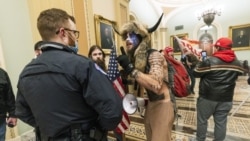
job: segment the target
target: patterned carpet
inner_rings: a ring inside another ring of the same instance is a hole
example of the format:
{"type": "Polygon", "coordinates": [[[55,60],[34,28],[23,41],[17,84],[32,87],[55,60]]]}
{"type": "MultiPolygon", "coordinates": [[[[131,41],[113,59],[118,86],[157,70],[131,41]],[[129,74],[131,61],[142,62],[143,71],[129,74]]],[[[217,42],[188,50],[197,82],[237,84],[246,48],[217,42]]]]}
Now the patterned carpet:
{"type": "MultiPolygon", "coordinates": [[[[248,85],[246,81],[248,77],[246,76],[240,76],[237,82],[234,96],[233,107],[228,117],[227,136],[225,141],[250,141],[250,109],[249,111],[250,105],[250,85],[248,85]]],[[[198,85],[199,81],[197,78],[195,91],[196,95],[191,95],[185,98],[177,98],[178,114],[181,115],[181,118],[178,118],[178,122],[177,119],[172,129],[172,141],[191,141],[195,140],[196,130],[196,100],[198,96],[198,85]]],[[[130,129],[126,131],[125,138],[126,136],[126,141],[145,141],[146,139],[143,122],[143,119],[139,115],[135,114],[130,116],[131,121],[132,120],[131,124],[130,129]]],[[[209,120],[208,130],[207,137],[206,141],[213,141],[213,132],[214,124],[212,116],[209,120]]],[[[114,138],[110,137],[110,140],[114,140],[114,138]]]]}

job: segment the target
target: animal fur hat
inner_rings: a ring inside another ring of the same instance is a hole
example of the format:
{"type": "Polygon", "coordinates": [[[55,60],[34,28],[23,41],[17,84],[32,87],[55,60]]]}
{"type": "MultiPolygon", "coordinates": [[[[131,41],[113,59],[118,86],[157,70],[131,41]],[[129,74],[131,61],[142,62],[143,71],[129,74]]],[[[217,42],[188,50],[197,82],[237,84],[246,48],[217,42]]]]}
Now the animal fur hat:
{"type": "Polygon", "coordinates": [[[147,50],[151,48],[150,41],[150,34],[156,30],[160,23],[163,16],[163,13],[157,22],[153,27],[149,28],[146,25],[136,21],[131,21],[127,23],[124,24],[121,29],[121,32],[117,31],[114,27],[116,33],[117,33],[121,36],[123,40],[126,40],[127,38],[127,34],[130,33],[135,33],[140,41],[139,45],[136,48],[133,54],[128,54],[130,58],[131,61],[134,62],[135,66],[135,68],[139,69],[140,71],[144,71],[146,65],[147,57],[147,50]]]}

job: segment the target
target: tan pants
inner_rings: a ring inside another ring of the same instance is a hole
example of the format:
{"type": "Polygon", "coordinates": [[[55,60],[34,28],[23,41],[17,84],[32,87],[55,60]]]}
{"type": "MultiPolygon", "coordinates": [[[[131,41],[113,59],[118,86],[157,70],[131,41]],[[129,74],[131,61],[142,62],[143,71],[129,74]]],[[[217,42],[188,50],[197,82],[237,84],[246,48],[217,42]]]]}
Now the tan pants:
{"type": "Polygon", "coordinates": [[[171,101],[166,102],[164,101],[157,101],[155,102],[149,102],[149,103],[146,110],[145,117],[145,126],[147,141],[171,141],[171,133],[174,120],[174,110],[173,105],[171,101]]]}

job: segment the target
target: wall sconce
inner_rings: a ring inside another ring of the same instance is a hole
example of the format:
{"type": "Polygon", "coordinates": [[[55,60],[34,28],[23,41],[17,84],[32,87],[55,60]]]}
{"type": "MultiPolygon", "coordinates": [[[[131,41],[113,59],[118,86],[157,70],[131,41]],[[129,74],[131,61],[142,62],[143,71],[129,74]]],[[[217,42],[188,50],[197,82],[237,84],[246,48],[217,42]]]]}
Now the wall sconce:
{"type": "Polygon", "coordinates": [[[206,10],[201,13],[197,16],[197,17],[199,21],[202,17],[204,22],[207,26],[210,26],[212,23],[215,17],[215,15],[216,15],[220,16],[221,14],[221,9],[216,9],[212,8],[207,10],[206,10]]]}

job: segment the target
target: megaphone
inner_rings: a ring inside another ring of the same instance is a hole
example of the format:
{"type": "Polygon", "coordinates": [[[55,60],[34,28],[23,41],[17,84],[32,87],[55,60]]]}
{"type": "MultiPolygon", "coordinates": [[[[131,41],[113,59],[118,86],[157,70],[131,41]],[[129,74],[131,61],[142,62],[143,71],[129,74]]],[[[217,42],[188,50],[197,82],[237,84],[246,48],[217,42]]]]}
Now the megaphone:
{"type": "Polygon", "coordinates": [[[147,105],[148,101],[149,100],[144,98],[138,97],[136,97],[132,94],[126,94],[124,98],[123,99],[123,108],[126,113],[130,114],[134,114],[137,110],[137,108],[144,107],[147,105]]]}

